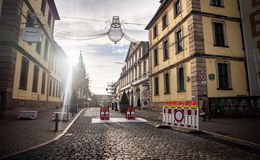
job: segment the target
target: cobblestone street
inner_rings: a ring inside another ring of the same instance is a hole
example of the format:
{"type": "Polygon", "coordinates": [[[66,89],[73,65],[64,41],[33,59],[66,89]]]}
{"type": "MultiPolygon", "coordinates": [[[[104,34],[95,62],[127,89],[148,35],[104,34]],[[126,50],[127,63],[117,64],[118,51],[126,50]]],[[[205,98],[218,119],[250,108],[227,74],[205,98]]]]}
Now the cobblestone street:
{"type": "MultiPolygon", "coordinates": [[[[117,123],[95,124],[91,124],[91,118],[98,118],[98,108],[94,109],[89,109],[85,112],[84,110],[75,122],[65,135],[58,140],[47,145],[9,158],[14,160],[21,159],[164,159],[234,159],[260,159],[260,154],[259,149],[243,146],[233,143],[213,138],[209,135],[193,134],[182,133],[169,129],[158,129],[148,123],[117,123]]],[[[112,117],[121,117],[124,115],[112,111],[112,117]]]]}

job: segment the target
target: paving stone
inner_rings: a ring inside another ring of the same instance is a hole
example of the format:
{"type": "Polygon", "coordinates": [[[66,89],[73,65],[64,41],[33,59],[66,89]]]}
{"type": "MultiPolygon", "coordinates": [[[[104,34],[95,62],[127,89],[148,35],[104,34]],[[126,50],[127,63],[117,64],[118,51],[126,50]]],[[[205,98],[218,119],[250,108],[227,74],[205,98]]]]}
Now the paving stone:
{"type": "MultiPolygon", "coordinates": [[[[184,133],[171,130],[158,129],[147,123],[120,123],[98,124],[91,124],[91,118],[96,116],[84,116],[86,113],[82,113],[69,130],[68,132],[73,134],[70,136],[64,136],[55,142],[39,148],[8,158],[16,160],[20,158],[27,159],[37,153],[38,159],[44,159],[46,156],[49,157],[64,159],[62,158],[70,158],[74,155],[79,155],[74,158],[81,158],[83,155],[85,159],[152,159],[201,159],[260,159],[260,150],[246,147],[242,147],[232,143],[225,143],[222,141],[215,140],[206,135],[201,136],[184,133]]],[[[113,117],[121,117],[125,115],[114,112],[113,113],[113,117]]]]}

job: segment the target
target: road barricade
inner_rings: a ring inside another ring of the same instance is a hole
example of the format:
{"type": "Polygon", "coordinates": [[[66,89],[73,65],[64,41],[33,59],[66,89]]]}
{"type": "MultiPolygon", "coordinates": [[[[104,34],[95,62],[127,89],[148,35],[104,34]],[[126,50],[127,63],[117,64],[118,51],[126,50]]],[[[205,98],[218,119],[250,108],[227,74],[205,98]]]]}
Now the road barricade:
{"type": "Polygon", "coordinates": [[[109,107],[100,107],[100,119],[103,120],[109,120],[110,114],[109,107]]]}
{"type": "Polygon", "coordinates": [[[163,125],[167,125],[177,127],[193,129],[199,130],[199,110],[197,106],[197,101],[172,101],[170,105],[168,101],[166,101],[163,107],[163,125]]]}
{"type": "Polygon", "coordinates": [[[135,119],[135,108],[133,107],[128,107],[126,110],[126,119],[135,119]]]}

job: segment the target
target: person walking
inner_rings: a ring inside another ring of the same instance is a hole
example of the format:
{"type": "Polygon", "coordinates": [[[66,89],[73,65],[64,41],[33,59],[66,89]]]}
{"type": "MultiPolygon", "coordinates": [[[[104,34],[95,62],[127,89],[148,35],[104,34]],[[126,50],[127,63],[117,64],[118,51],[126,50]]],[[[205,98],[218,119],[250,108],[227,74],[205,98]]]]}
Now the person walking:
{"type": "Polygon", "coordinates": [[[202,110],[205,114],[204,113],[203,121],[205,121],[208,117],[208,120],[211,120],[210,110],[209,105],[209,101],[207,95],[203,95],[202,102],[202,110]]]}

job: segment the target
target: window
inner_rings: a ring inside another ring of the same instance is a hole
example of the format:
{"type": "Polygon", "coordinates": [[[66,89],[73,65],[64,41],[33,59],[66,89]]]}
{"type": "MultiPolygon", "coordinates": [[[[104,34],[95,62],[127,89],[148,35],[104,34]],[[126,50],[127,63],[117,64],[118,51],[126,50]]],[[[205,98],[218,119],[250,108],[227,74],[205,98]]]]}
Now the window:
{"type": "Polygon", "coordinates": [[[153,28],[153,36],[155,39],[158,35],[158,29],[156,24],[153,28]]]}
{"type": "Polygon", "coordinates": [[[165,29],[168,25],[167,14],[165,14],[162,19],[162,29],[165,29]]]}
{"type": "Polygon", "coordinates": [[[3,0],[0,0],[0,17],[1,19],[2,12],[3,0]]]}
{"type": "Polygon", "coordinates": [[[154,80],[154,94],[155,96],[159,95],[159,81],[158,77],[155,77],[154,80]]]}
{"type": "Polygon", "coordinates": [[[48,61],[47,60],[49,48],[49,42],[47,37],[45,38],[45,42],[44,55],[44,60],[48,61]]]}
{"type": "Polygon", "coordinates": [[[177,74],[178,79],[178,91],[184,91],[185,90],[184,85],[184,69],[182,66],[180,69],[179,67],[177,72],[178,76],[177,74]]]}
{"type": "Polygon", "coordinates": [[[26,27],[33,27],[34,25],[34,19],[32,17],[30,12],[27,12],[26,23],[26,27]]]}
{"type": "Polygon", "coordinates": [[[42,84],[41,93],[44,94],[45,94],[46,78],[46,73],[47,72],[43,71],[42,76],[42,84]]]}
{"type": "Polygon", "coordinates": [[[41,41],[36,44],[36,51],[40,56],[41,52],[42,40],[44,38],[41,38],[41,41]]]}
{"type": "Polygon", "coordinates": [[[168,59],[169,58],[168,47],[168,40],[165,40],[163,43],[163,55],[164,61],[168,59]]]}
{"type": "Polygon", "coordinates": [[[218,85],[219,89],[229,89],[230,87],[229,83],[228,68],[228,64],[224,63],[218,63],[218,80],[219,84],[218,85]]]}
{"type": "Polygon", "coordinates": [[[169,73],[165,73],[164,76],[164,92],[165,94],[169,94],[170,92],[170,80],[169,73]]]}
{"type": "Polygon", "coordinates": [[[52,90],[52,79],[50,79],[49,82],[50,83],[49,88],[49,96],[51,96],[52,90]]]}
{"type": "Polygon", "coordinates": [[[51,27],[52,17],[51,11],[49,11],[48,19],[47,24],[48,22],[49,27],[51,27]]]}
{"type": "Polygon", "coordinates": [[[224,28],[223,23],[215,22],[213,23],[214,27],[214,42],[215,44],[213,45],[220,46],[225,46],[225,41],[224,32],[224,28]]]}
{"type": "Polygon", "coordinates": [[[158,64],[158,49],[156,47],[154,50],[154,66],[157,66],[158,64]]]}
{"type": "Polygon", "coordinates": [[[41,9],[41,10],[43,14],[44,16],[45,14],[46,4],[46,0],[42,0],[41,9]]]}
{"type": "Polygon", "coordinates": [[[24,56],[22,59],[21,71],[20,78],[20,84],[19,88],[25,90],[27,90],[27,82],[28,76],[29,62],[24,56]]]}
{"type": "Polygon", "coordinates": [[[220,7],[224,6],[222,4],[222,0],[211,0],[211,5],[220,7]]]}
{"type": "Polygon", "coordinates": [[[32,90],[33,92],[37,92],[38,88],[38,82],[39,72],[39,68],[36,64],[34,67],[33,82],[32,90]]]}
{"type": "Polygon", "coordinates": [[[175,2],[174,7],[174,11],[175,15],[173,16],[177,17],[181,12],[181,5],[179,0],[175,2]]]}
{"type": "Polygon", "coordinates": [[[52,97],[55,97],[56,84],[56,83],[53,79],[53,91],[52,89],[53,93],[52,91],[52,97]]]}
{"type": "Polygon", "coordinates": [[[146,61],[144,61],[143,66],[143,74],[146,75],[146,61]]]}
{"type": "Polygon", "coordinates": [[[183,39],[182,35],[182,31],[180,30],[176,32],[176,49],[177,53],[183,51],[183,43],[182,39],[183,39]]]}

